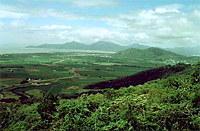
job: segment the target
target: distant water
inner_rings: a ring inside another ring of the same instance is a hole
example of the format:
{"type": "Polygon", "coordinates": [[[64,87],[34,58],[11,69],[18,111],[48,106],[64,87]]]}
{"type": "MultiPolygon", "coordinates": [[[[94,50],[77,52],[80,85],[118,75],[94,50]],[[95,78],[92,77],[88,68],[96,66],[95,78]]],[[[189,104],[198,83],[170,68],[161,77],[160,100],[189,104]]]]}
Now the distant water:
{"type": "Polygon", "coordinates": [[[92,50],[77,50],[61,49],[52,49],[36,48],[22,48],[24,47],[20,48],[8,48],[4,47],[2,48],[1,46],[0,50],[0,54],[6,54],[21,53],[47,53],[62,52],[81,52],[96,53],[116,53],[114,52],[100,51],[96,50],[98,51],[92,50]]]}

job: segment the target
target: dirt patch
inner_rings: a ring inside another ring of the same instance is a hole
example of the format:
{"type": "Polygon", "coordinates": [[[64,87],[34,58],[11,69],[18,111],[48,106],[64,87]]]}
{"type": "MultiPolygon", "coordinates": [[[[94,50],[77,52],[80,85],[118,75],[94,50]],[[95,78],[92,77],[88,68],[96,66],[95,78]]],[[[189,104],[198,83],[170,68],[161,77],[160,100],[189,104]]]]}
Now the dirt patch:
{"type": "Polygon", "coordinates": [[[31,72],[40,72],[40,70],[28,68],[29,69],[25,69],[26,71],[31,72]]]}
{"type": "Polygon", "coordinates": [[[76,72],[75,73],[76,69],[77,68],[72,68],[72,72],[74,73],[74,76],[72,77],[77,78],[84,77],[82,76],[76,72]]]}
{"type": "Polygon", "coordinates": [[[47,66],[57,66],[54,64],[52,64],[40,63],[40,65],[47,66]]]}
{"type": "Polygon", "coordinates": [[[9,81],[16,80],[18,78],[1,78],[0,81],[9,81]]]}
{"type": "Polygon", "coordinates": [[[72,86],[67,88],[67,89],[71,89],[74,90],[80,88],[77,86],[72,86]]]}
{"type": "Polygon", "coordinates": [[[50,85],[52,83],[31,83],[32,85],[37,86],[50,85]]]}

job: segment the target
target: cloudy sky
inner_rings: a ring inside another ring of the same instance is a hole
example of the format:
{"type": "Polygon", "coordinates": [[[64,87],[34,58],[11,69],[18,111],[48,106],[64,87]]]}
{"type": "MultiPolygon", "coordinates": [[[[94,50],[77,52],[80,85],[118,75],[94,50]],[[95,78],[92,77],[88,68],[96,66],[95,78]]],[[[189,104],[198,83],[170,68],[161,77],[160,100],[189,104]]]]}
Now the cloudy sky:
{"type": "Polygon", "coordinates": [[[121,45],[128,45],[134,43],[140,43],[146,45],[162,47],[187,46],[195,46],[200,45],[200,0],[0,0],[0,45],[12,45],[18,46],[37,45],[46,43],[59,44],[74,41],[90,44],[99,41],[109,41],[117,43],[121,45]]]}

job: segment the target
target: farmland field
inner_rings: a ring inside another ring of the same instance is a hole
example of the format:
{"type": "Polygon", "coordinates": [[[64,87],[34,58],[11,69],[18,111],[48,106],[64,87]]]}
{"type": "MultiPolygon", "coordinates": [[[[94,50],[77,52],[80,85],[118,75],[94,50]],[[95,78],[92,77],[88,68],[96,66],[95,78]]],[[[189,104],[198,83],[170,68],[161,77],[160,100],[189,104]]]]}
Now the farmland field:
{"type": "Polygon", "coordinates": [[[93,83],[119,78],[130,75],[134,74],[141,71],[150,69],[154,67],[162,65],[157,63],[153,64],[134,61],[130,61],[121,59],[113,59],[111,54],[101,53],[89,53],[69,52],[67,53],[29,53],[7,54],[2,54],[0,64],[0,76],[1,78],[0,83],[0,87],[1,91],[13,91],[14,93],[27,92],[33,90],[39,90],[43,92],[50,91],[55,94],[72,95],[76,93],[86,92],[90,89],[83,89],[83,87],[93,83]]]}

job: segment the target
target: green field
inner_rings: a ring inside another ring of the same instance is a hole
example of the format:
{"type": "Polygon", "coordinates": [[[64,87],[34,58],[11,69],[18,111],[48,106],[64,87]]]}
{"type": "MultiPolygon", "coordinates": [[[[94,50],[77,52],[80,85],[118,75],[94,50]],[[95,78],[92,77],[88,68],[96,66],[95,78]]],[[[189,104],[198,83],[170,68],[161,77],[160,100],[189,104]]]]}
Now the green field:
{"type": "Polygon", "coordinates": [[[50,91],[55,94],[72,95],[76,93],[87,92],[87,90],[83,90],[82,88],[87,85],[98,82],[103,81],[119,78],[134,74],[141,71],[150,69],[159,66],[163,65],[163,63],[150,63],[126,60],[122,59],[118,59],[112,58],[112,54],[100,53],[87,53],[71,52],[66,53],[33,53],[5,54],[1,55],[0,67],[0,87],[1,91],[8,91],[21,92],[33,90],[40,90],[44,92],[50,91]],[[21,82],[27,80],[26,84],[21,82]]]}
{"type": "Polygon", "coordinates": [[[135,60],[120,58],[114,58],[113,54],[97,53],[85,53],[72,52],[68,53],[61,53],[7,54],[1,55],[0,68],[0,120],[2,123],[0,126],[4,130],[70,130],[155,130],[195,130],[199,129],[199,103],[200,93],[199,89],[200,75],[200,64],[185,64],[181,63],[177,64],[168,63],[160,61],[153,61],[135,60]]]}

